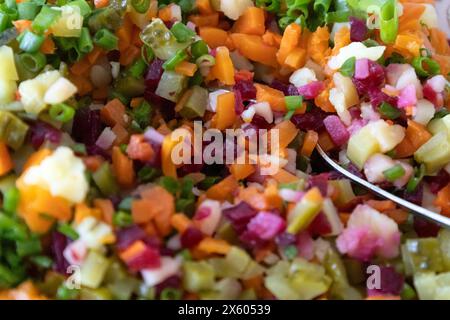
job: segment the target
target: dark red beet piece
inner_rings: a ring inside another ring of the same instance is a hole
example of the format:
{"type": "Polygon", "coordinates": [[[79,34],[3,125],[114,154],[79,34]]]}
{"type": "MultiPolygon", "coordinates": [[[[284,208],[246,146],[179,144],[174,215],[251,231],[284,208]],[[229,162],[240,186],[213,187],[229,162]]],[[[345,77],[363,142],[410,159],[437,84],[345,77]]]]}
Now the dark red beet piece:
{"type": "Polygon", "coordinates": [[[163,70],[162,66],[164,62],[164,61],[157,58],[155,58],[149,66],[145,78],[146,91],[147,90],[154,92],[155,91],[157,87],[163,72],[163,70]]]}
{"type": "Polygon", "coordinates": [[[248,223],[257,213],[257,211],[253,209],[250,205],[243,201],[240,202],[240,203],[232,207],[224,209],[223,212],[224,216],[229,220],[237,233],[239,234],[245,231],[246,227],[248,223]]]}
{"type": "Polygon", "coordinates": [[[256,89],[253,83],[253,81],[249,80],[239,80],[241,81],[237,81],[235,85],[233,86],[233,90],[239,92],[243,101],[251,100],[256,98],[256,89]]]}
{"type": "Polygon", "coordinates": [[[319,108],[314,107],[310,111],[305,113],[292,116],[291,120],[298,129],[305,130],[314,130],[319,131],[324,128],[323,120],[328,115],[319,108]]]}
{"type": "Polygon", "coordinates": [[[142,240],[146,238],[146,234],[144,230],[138,226],[134,225],[126,228],[120,229],[116,232],[117,240],[117,241],[116,245],[119,250],[124,250],[134,242],[138,240],[142,240]]]}
{"type": "Polygon", "coordinates": [[[69,239],[63,234],[56,231],[52,232],[51,245],[51,251],[53,258],[54,263],[53,266],[54,270],[62,274],[67,274],[68,268],[70,264],[64,257],[63,252],[66,247],[69,243],[69,239]]]}
{"type": "Polygon", "coordinates": [[[450,176],[445,169],[441,169],[436,176],[427,176],[423,179],[429,184],[430,191],[435,194],[437,193],[443,188],[450,182],[450,176]]]}
{"type": "Polygon", "coordinates": [[[371,89],[378,88],[384,83],[385,79],[385,75],[384,68],[379,64],[373,61],[369,60],[369,76],[364,79],[357,79],[353,77],[352,80],[356,87],[359,94],[362,95],[367,94],[371,89]]]}
{"type": "Polygon", "coordinates": [[[440,226],[423,218],[418,217],[414,217],[414,229],[419,237],[424,237],[422,238],[431,237],[436,237],[440,229],[440,226]]]}
{"type": "Polygon", "coordinates": [[[35,149],[39,149],[42,144],[47,140],[55,144],[59,144],[61,137],[61,131],[48,124],[41,121],[35,121],[30,127],[29,136],[29,140],[32,145],[35,149]]]}
{"type": "Polygon", "coordinates": [[[194,227],[190,227],[184,231],[181,235],[180,239],[181,245],[185,248],[191,248],[195,246],[203,239],[203,235],[201,231],[194,227]]]}
{"type": "Polygon", "coordinates": [[[101,122],[99,110],[90,110],[89,107],[84,107],[77,110],[74,117],[72,129],[72,137],[78,142],[84,143],[88,146],[90,145],[94,145],[98,137],[103,129],[101,122]]]}
{"type": "Polygon", "coordinates": [[[362,20],[354,17],[350,17],[350,37],[352,42],[360,42],[366,39],[367,37],[367,28],[365,20],[362,20]]]}
{"type": "Polygon", "coordinates": [[[159,251],[156,249],[149,246],[146,246],[145,250],[139,253],[138,255],[127,261],[127,266],[133,271],[139,271],[143,269],[150,268],[158,268],[161,264],[159,251]]]}
{"type": "Polygon", "coordinates": [[[389,295],[393,295],[397,296],[401,293],[404,283],[404,278],[402,274],[397,273],[394,267],[389,266],[380,266],[380,288],[368,289],[368,295],[370,296],[382,294],[389,295]]]}

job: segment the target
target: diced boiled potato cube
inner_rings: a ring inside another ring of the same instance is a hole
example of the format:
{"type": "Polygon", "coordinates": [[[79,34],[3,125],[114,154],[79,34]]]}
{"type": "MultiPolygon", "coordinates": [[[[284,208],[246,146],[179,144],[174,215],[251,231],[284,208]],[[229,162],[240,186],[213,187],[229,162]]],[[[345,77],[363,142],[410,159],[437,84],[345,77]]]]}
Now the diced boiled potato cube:
{"type": "Polygon", "coordinates": [[[373,136],[368,127],[366,126],[361,129],[350,137],[348,144],[347,152],[347,156],[359,169],[363,168],[364,164],[369,157],[374,154],[380,152],[380,146],[377,139],[373,136]]]}
{"type": "Polygon", "coordinates": [[[15,81],[19,80],[18,74],[16,68],[14,60],[14,53],[11,47],[4,45],[0,47],[0,77],[1,79],[10,80],[15,80],[15,81]]]}
{"type": "Polygon", "coordinates": [[[253,1],[249,0],[238,0],[240,1],[232,0],[220,0],[220,11],[221,11],[229,18],[233,20],[237,20],[244,12],[247,8],[252,7],[254,6],[253,1]]]}
{"type": "Polygon", "coordinates": [[[414,276],[414,285],[417,291],[418,295],[421,300],[432,300],[435,298],[436,284],[436,277],[435,273],[419,273],[415,275],[414,276]]]}
{"type": "Polygon", "coordinates": [[[71,83],[67,78],[61,77],[52,84],[47,90],[44,97],[44,102],[48,104],[54,104],[61,103],[65,101],[74,95],[77,91],[77,87],[71,83]]]}
{"type": "Polygon", "coordinates": [[[438,28],[438,21],[439,21],[436,10],[435,6],[431,4],[427,4],[425,3],[422,5],[426,8],[425,9],[420,18],[420,22],[428,26],[426,27],[433,28],[438,28]]]}
{"type": "Polygon", "coordinates": [[[379,120],[374,122],[370,123],[366,126],[371,133],[373,137],[377,140],[380,147],[380,151],[383,153],[387,152],[391,150],[401,142],[404,138],[405,134],[405,130],[402,126],[398,125],[390,125],[383,120],[379,120]]]}
{"type": "Polygon", "coordinates": [[[434,135],[440,132],[447,132],[450,140],[450,114],[442,118],[435,119],[429,122],[427,129],[434,135]]]}
{"type": "Polygon", "coordinates": [[[1,79],[0,77],[0,104],[5,104],[9,103],[13,101],[15,97],[15,93],[17,89],[17,85],[15,80],[11,80],[1,79]]]}
{"type": "Polygon", "coordinates": [[[29,113],[37,114],[41,112],[46,106],[44,99],[45,94],[49,87],[54,83],[60,78],[60,73],[57,71],[48,71],[37,76],[36,78],[24,81],[20,83],[18,90],[21,97],[21,102],[23,103],[25,111],[29,113]]]}
{"type": "Polygon", "coordinates": [[[420,162],[425,164],[427,172],[431,173],[435,172],[445,166],[450,160],[450,143],[448,137],[448,133],[444,132],[439,132],[436,134],[416,151],[414,155],[416,161],[420,162]]]}
{"type": "Polygon", "coordinates": [[[423,125],[427,125],[429,122],[433,117],[435,113],[435,108],[433,104],[429,101],[425,99],[421,99],[417,101],[417,103],[416,108],[414,113],[413,118],[414,121],[423,125]]]}
{"type": "Polygon", "coordinates": [[[187,86],[187,77],[172,71],[166,71],[162,74],[161,79],[155,92],[159,96],[171,101],[176,102],[179,100],[181,94],[187,86]]]}
{"type": "Polygon", "coordinates": [[[333,81],[336,88],[343,92],[345,98],[345,102],[346,106],[347,109],[359,103],[359,96],[355,87],[350,77],[343,76],[340,72],[336,72],[333,76],[333,81]]]}

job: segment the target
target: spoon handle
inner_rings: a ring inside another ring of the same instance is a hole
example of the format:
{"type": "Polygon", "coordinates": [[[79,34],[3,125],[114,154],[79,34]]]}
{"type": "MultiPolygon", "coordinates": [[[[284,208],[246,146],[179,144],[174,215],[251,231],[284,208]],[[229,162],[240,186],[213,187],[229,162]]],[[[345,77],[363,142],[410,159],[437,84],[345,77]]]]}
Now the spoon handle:
{"type": "Polygon", "coordinates": [[[391,193],[386,191],[375,185],[353,174],[342,167],[327,155],[321,147],[317,144],[316,148],[319,153],[324,160],[334,169],[349,179],[358,184],[368,189],[379,196],[390,200],[394,202],[398,205],[412,212],[412,213],[420,216],[439,224],[444,227],[450,228],[450,218],[446,217],[442,215],[429,210],[405,200],[391,193]]]}

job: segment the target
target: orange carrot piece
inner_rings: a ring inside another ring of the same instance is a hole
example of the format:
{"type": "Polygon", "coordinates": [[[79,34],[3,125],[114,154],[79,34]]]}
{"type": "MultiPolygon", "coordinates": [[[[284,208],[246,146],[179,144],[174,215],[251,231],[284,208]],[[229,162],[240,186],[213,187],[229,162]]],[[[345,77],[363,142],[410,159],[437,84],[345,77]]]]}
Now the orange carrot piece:
{"type": "Polygon", "coordinates": [[[319,136],[316,132],[312,130],[308,130],[304,138],[303,144],[300,151],[300,154],[304,156],[310,157],[317,144],[319,140],[319,136]]]}
{"type": "Polygon", "coordinates": [[[330,34],[327,27],[319,27],[311,35],[308,42],[308,55],[317,63],[321,65],[325,64],[326,60],[325,58],[329,56],[332,50],[329,47],[329,42],[330,34]]]}
{"type": "Polygon", "coordinates": [[[112,152],[112,163],[113,171],[119,184],[120,185],[125,188],[131,187],[134,183],[135,178],[135,174],[133,166],[133,161],[123,154],[119,147],[114,146],[112,152]]]}
{"type": "Polygon", "coordinates": [[[94,156],[89,156],[83,157],[83,161],[86,167],[89,171],[94,172],[102,165],[104,161],[102,157],[101,156],[93,155],[94,156]]]}
{"type": "Polygon", "coordinates": [[[216,48],[222,46],[226,46],[227,41],[228,37],[228,33],[224,30],[218,28],[212,27],[200,27],[199,30],[199,36],[207,43],[209,47],[214,48],[216,48]]]}
{"type": "Polygon", "coordinates": [[[171,218],[175,211],[175,200],[172,194],[162,187],[156,186],[149,189],[147,189],[141,193],[142,198],[152,201],[151,207],[149,208],[150,212],[154,216],[153,220],[159,235],[163,237],[167,236],[171,232],[172,228],[171,223],[171,218]]]}
{"type": "Polygon", "coordinates": [[[298,177],[294,175],[283,169],[279,169],[272,177],[279,183],[289,183],[298,181],[299,179],[298,177]]]}
{"type": "Polygon", "coordinates": [[[31,27],[32,21],[30,20],[16,20],[12,22],[14,26],[20,34],[21,33],[25,31],[25,30],[29,30],[31,27]]]}
{"type": "Polygon", "coordinates": [[[351,42],[350,35],[350,31],[348,27],[343,27],[336,32],[334,38],[334,46],[332,50],[332,55],[336,55],[342,47],[344,47],[350,44],[351,42]]]}
{"type": "Polygon", "coordinates": [[[409,215],[407,211],[403,209],[398,208],[398,209],[387,210],[387,211],[381,213],[385,214],[395,221],[398,224],[402,224],[406,223],[408,219],[408,215],[409,215]]]}
{"type": "Polygon", "coordinates": [[[281,43],[282,37],[282,36],[276,33],[269,31],[271,30],[266,30],[266,31],[262,37],[262,40],[266,45],[279,48],[281,43]]]}
{"type": "Polygon", "coordinates": [[[126,14],[125,17],[121,26],[117,29],[116,34],[118,38],[118,48],[120,52],[124,52],[131,44],[132,39],[132,35],[133,25],[131,21],[126,14]]]}
{"type": "Polygon", "coordinates": [[[214,13],[214,10],[211,5],[210,0],[196,0],[196,7],[200,13],[200,14],[205,15],[211,14],[214,13]]]}
{"type": "Polygon", "coordinates": [[[286,59],[291,52],[298,46],[300,39],[302,29],[299,25],[295,23],[291,23],[291,24],[287,26],[283,34],[281,42],[280,47],[277,53],[277,60],[280,65],[284,65],[286,59]]]}
{"type": "Polygon", "coordinates": [[[95,8],[103,8],[109,5],[109,0],[94,0],[94,4],[95,8]]]}
{"type": "Polygon", "coordinates": [[[28,158],[23,167],[23,172],[25,172],[30,167],[39,165],[46,157],[52,154],[52,150],[47,148],[42,148],[32,154],[28,158]]]}
{"type": "Polygon", "coordinates": [[[397,158],[402,158],[411,156],[412,154],[432,137],[431,133],[427,130],[425,126],[412,120],[408,120],[408,125],[405,131],[405,137],[399,145],[395,148],[397,158]]]}
{"type": "Polygon", "coordinates": [[[365,203],[374,209],[380,212],[384,212],[386,211],[395,209],[396,207],[395,203],[389,200],[369,200],[365,203]]]}
{"type": "Polygon", "coordinates": [[[241,180],[246,178],[256,171],[255,170],[254,165],[253,165],[249,163],[239,164],[235,163],[230,166],[230,171],[233,176],[234,176],[236,180],[241,180]]]}
{"type": "Polygon", "coordinates": [[[128,140],[129,136],[129,132],[120,124],[116,124],[111,130],[113,131],[116,136],[116,138],[114,141],[114,145],[118,146],[119,145],[124,143],[128,140]]]}
{"type": "Polygon", "coordinates": [[[272,130],[278,130],[279,146],[280,149],[283,149],[287,147],[294,139],[297,135],[299,131],[295,126],[290,120],[284,120],[273,127],[272,130]]]}
{"type": "Polygon", "coordinates": [[[146,250],[146,244],[141,240],[136,240],[129,246],[126,249],[119,253],[119,257],[125,262],[129,261],[138,255],[142,252],[146,250]]]}
{"type": "Polygon", "coordinates": [[[236,120],[235,105],[235,96],[234,92],[228,92],[223,94],[222,94],[217,97],[217,104],[216,113],[213,118],[212,123],[214,127],[220,130],[223,130],[232,126],[236,120]]]}
{"type": "Polygon", "coordinates": [[[121,65],[126,66],[130,65],[133,62],[141,55],[141,51],[140,48],[134,45],[130,45],[125,51],[121,52],[120,58],[119,61],[121,65]]]}
{"type": "Polygon", "coordinates": [[[435,50],[437,54],[446,55],[450,55],[450,47],[447,40],[447,35],[441,30],[437,28],[431,28],[430,31],[430,38],[431,44],[435,50]]]}
{"type": "Polygon", "coordinates": [[[111,200],[107,199],[103,199],[97,198],[99,199],[95,199],[93,203],[95,208],[99,209],[101,211],[102,215],[102,220],[106,222],[107,224],[112,225],[113,223],[113,217],[115,210],[111,200]]]}
{"type": "Polygon", "coordinates": [[[165,22],[169,22],[172,21],[172,4],[169,5],[162,8],[158,11],[158,17],[165,22]]]}
{"type": "Polygon", "coordinates": [[[331,87],[332,89],[333,83],[331,82],[330,81],[326,89],[321,92],[314,100],[316,106],[326,112],[336,112],[335,108],[334,107],[329,100],[329,94],[331,87]]]}
{"type": "Polygon", "coordinates": [[[108,87],[101,87],[103,88],[98,88],[94,90],[93,90],[92,94],[92,98],[95,100],[103,100],[107,99],[108,95],[108,91],[109,91],[108,87]]]}
{"type": "Polygon", "coordinates": [[[234,67],[232,61],[230,57],[228,48],[224,47],[218,47],[216,50],[215,65],[211,68],[211,72],[214,78],[219,80],[222,83],[226,85],[235,85],[234,74],[234,67]]]}
{"type": "Polygon", "coordinates": [[[166,176],[171,176],[169,177],[177,178],[177,168],[173,162],[172,159],[172,151],[175,146],[178,142],[179,141],[173,140],[172,141],[171,133],[167,134],[163,141],[163,142],[161,150],[161,162],[163,174],[166,176]]]}
{"type": "Polygon", "coordinates": [[[213,27],[217,27],[219,23],[219,14],[216,12],[213,13],[204,15],[189,15],[188,20],[192,22],[198,27],[207,27],[205,26],[213,27]]]}
{"type": "Polygon", "coordinates": [[[242,55],[251,60],[257,62],[261,63],[265,65],[273,67],[277,67],[278,65],[276,56],[278,51],[276,47],[269,46],[264,43],[261,36],[242,34],[244,33],[232,33],[230,37],[234,45],[239,51],[242,55]]]}
{"type": "Polygon", "coordinates": [[[184,75],[188,77],[193,77],[198,68],[196,64],[185,61],[181,61],[175,68],[175,72],[176,72],[179,74],[184,75]]]}
{"type": "Polygon", "coordinates": [[[13,169],[14,165],[11,159],[10,154],[8,148],[5,143],[0,141],[0,176],[2,176],[7,173],[12,169],[13,169]]]}
{"type": "Polygon", "coordinates": [[[303,67],[306,61],[306,50],[302,48],[294,48],[288,55],[284,61],[284,65],[295,70],[300,68],[303,67]]]}
{"type": "Polygon", "coordinates": [[[90,52],[87,54],[87,58],[89,62],[89,63],[94,64],[97,60],[98,58],[104,54],[104,50],[102,48],[95,46],[94,45],[94,49],[90,52]]]}
{"type": "Polygon", "coordinates": [[[231,245],[229,243],[224,240],[211,238],[207,237],[209,238],[205,238],[196,246],[199,250],[209,254],[217,254],[226,255],[229,251],[231,249],[231,245]]]}
{"type": "Polygon", "coordinates": [[[130,102],[130,107],[135,108],[141,105],[141,104],[144,100],[144,98],[142,97],[134,97],[136,98],[132,98],[130,102]]]}
{"type": "Polygon", "coordinates": [[[86,57],[76,62],[70,67],[70,71],[72,74],[80,76],[81,75],[87,75],[91,67],[89,60],[88,61],[86,57]]]}
{"type": "Polygon", "coordinates": [[[230,175],[218,183],[209,188],[206,193],[206,196],[211,199],[218,200],[225,200],[230,199],[233,195],[234,191],[238,189],[239,185],[237,180],[235,179],[233,175],[230,175]]]}
{"type": "Polygon", "coordinates": [[[273,111],[282,112],[286,112],[286,105],[283,92],[265,85],[254,83],[257,91],[256,96],[256,100],[259,102],[269,102],[270,106],[273,111]]]}
{"type": "Polygon", "coordinates": [[[44,53],[45,54],[52,54],[55,52],[56,48],[54,41],[48,36],[47,36],[44,41],[40,48],[40,52],[44,53]]]}
{"type": "Polygon", "coordinates": [[[192,222],[185,214],[181,213],[176,213],[178,214],[174,214],[171,218],[171,224],[173,228],[174,228],[181,234],[193,224],[192,222]]]}
{"type": "Polygon", "coordinates": [[[450,182],[446,187],[443,188],[438,192],[437,196],[434,201],[434,204],[441,209],[441,214],[446,215],[444,216],[450,217],[450,182]]]}
{"type": "Polygon", "coordinates": [[[244,12],[238,19],[234,24],[232,31],[235,33],[240,33],[252,35],[258,35],[262,36],[265,31],[265,13],[263,9],[256,7],[248,7],[244,12]]]}
{"type": "Polygon", "coordinates": [[[121,101],[119,99],[115,98],[107,103],[100,111],[101,118],[104,122],[110,126],[113,126],[117,124],[124,126],[126,125],[126,122],[124,118],[125,114],[125,107],[121,101]]]}
{"type": "Polygon", "coordinates": [[[402,34],[398,34],[395,41],[394,45],[392,46],[394,50],[398,52],[404,56],[409,58],[419,56],[420,54],[420,50],[422,46],[422,39],[418,35],[411,33],[406,33],[402,34]]]}
{"type": "Polygon", "coordinates": [[[85,203],[80,203],[75,206],[75,212],[74,219],[77,224],[78,224],[88,217],[93,217],[99,220],[101,219],[102,215],[102,213],[100,209],[88,207],[85,203]]]}
{"type": "Polygon", "coordinates": [[[152,211],[151,208],[153,204],[153,201],[149,199],[137,199],[132,201],[131,211],[133,220],[134,222],[139,224],[141,223],[145,223],[151,221],[157,213],[156,211],[152,211]]]}

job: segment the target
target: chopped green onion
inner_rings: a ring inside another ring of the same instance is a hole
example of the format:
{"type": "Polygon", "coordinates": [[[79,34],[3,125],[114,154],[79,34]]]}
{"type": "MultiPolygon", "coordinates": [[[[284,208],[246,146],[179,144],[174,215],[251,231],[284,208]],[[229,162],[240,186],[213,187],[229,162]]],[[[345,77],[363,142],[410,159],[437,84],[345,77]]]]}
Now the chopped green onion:
{"type": "Polygon", "coordinates": [[[78,39],[78,48],[80,52],[85,54],[90,52],[92,51],[94,47],[90,33],[89,29],[85,27],[83,27],[81,31],[80,37],[78,39]]]}
{"type": "Polygon", "coordinates": [[[118,207],[120,210],[131,211],[132,203],[134,199],[133,197],[126,197],[119,203],[118,207]]]}
{"type": "Polygon", "coordinates": [[[46,256],[38,255],[40,256],[34,256],[29,259],[33,262],[33,263],[39,267],[45,268],[49,268],[51,267],[53,263],[52,259],[46,256]]]}
{"type": "Polygon", "coordinates": [[[139,106],[134,109],[133,108],[132,114],[133,118],[137,123],[141,129],[145,128],[149,125],[152,112],[152,108],[150,104],[146,101],[143,101],[139,106]]]}
{"type": "Polygon", "coordinates": [[[15,0],[4,0],[4,5],[5,3],[6,7],[12,9],[17,8],[17,4],[15,0]]]}
{"type": "Polygon", "coordinates": [[[405,282],[403,286],[403,288],[400,294],[402,300],[411,300],[416,299],[417,295],[413,287],[412,287],[407,283],[405,282]]]}
{"type": "Polygon", "coordinates": [[[77,46],[77,43],[75,38],[57,37],[54,38],[54,39],[58,47],[63,51],[68,51],[73,48],[77,46]]]}
{"type": "Polygon", "coordinates": [[[348,58],[343,64],[340,69],[340,73],[345,76],[347,77],[351,77],[354,75],[356,58],[354,57],[350,57],[352,58],[348,58]]]}
{"type": "Polygon", "coordinates": [[[166,190],[175,195],[179,190],[180,188],[180,183],[176,179],[169,176],[162,176],[159,180],[159,185],[160,185],[166,189],[166,190]]]}
{"type": "Polygon", "coordinates": [[[73,118],[75,114],[75,109],[70,106],[66,104],[62,103],[52,105],[49,110],[49,114],[52,119],[56,121],[62,122],[64,123],[69,121],[73,118]]]}
{"type": "Polygon", "coordinates": [[[196,63],[200,68],[203,67],[210,67],[215,65],[215,59],[212,55],[206,54],[205,54],[196,59],[196,63]]]}
{"type": "Polygon", "coordinates": [[[27,2],[22,2],[17,4],[17,8],[19,17],[19,19],[28,20],[33,20],[36,16],[37,15],[39,10],[39,6],[35,3],[29,1],[27,2]]]}
{"type": "Polygon", "coordinates": [[[442,109],[436,112],[433,118],[434,119],[439,119],[444,117],[449,114],[450,114],[450,111],[445,108],[442,109]]]}
{"type": "Polygon", "coordinates": [[[401,55],[395,52],[393,52],[391,56],[386,60],[386,66],[393,63],[397,63],[404,64],[405,62],[405,58],[401,55]]]}
{"type": "Polygon", "coordinates": [[[298,256],[298,250],[296,246],[294,245],[288,245],[284,250],[284,254],[288,260],[291,260],[298,256]]]}
{"type": "Polygon", "coordinates": [[[182,13],[187,13],[191,12],[194,9],[195,5],[195,1],[197,0],[178,0],[177,2],[181,9],[182,13]]]}
{"type": "Polygon", "coordinates": [[[20,197],[20,193],[18,189],[15,187],[11,187],[5,192],[3,202],[3,208],[6,212],[11,213],[12,213],[16,212],[17,206],[19,202],[20,197]]]}
{"type": "Polygon", "coordinates": [[[115,213],[113,217],[113,224],[119,227],[127,227],[133,224],[133,219],[130,213],[128,213],[124,211],[119,211],[115,213]]]}
{"type": "Polygon", "coordinates": [[[107,29],[99,29],[94,36],[94,43],[108,51],[111,50],[116,49],[118,46],[118,39],[112,32],[107,29]]]}
{"type": "Polygon", "coordinates": [[[150,0],[131,0],[131,4],[134,9],[139,13],[146,13],[150,5],[150,0]]]}
{"type": "Polygon", "coordinates": [[[42,250],[40,239],[36,236],[34,236],[30,238],[25,240],[21,240],[16,242],[16,248],[17,254],[21,257],[29,256],[32,255],[40,253],[42,250]]]}
{"type": "Polygon", "coordinates": [[[119,148],[122,153],[125,154],[126,154],[127,147],[128,145],[124,143],[123,143],[121,144],[120,144],[119,148]]]}
{"type": "Polygon", "coordinates": [[[410,179],[407,184],[406,189],[408,193],[414,192],[423,178],[425,174],[425,167],[426,166],[422,165],[418,168],[415,168],[414,171],[414,176],[410,178],[410,179]]]}
{"type": "Polygon", "coordinates": [[[84,18],[90,15],[92,11],[92,10],[88,3],[84,0],[75,0],[68,3],[69,6],[73,6],[79,8],[81,16],[85,17],[84,18]]]}
{"type": "Polygon", "coordinates": [[[198,40],[191,45],[191,54],[194,59],[195,60],[204,55],[208,54],[209,51],[208,48],[207,44],[202,40],[198,40]]]}
{"type": "Polygon", "coordinates": [[[161,300],[180,300],[182,297],[182,291],[178,289],[174,288],[166,287],[168,288],[164,288],[161,292],[160,297],[161,300]]]}
{"type": "Polygon", "coordinates": [[[58,288],[56,294],[56,298],[60,300],[71,300],[76,299],[79,295],[80,290],[78,289],[69,289],[64,283],[59,287],[58,288]]]}
{"type": "Polygon", "coordinates": [[[42,35],[38,35],[28,30],[25,31],[25,32],[21,34],[20,43],[19,47],[22,50],[29,53],[33,53],[38,52],[45,39],[46,38],[42,35]]]}
{"type": "Polygon", "coordinates": [[[388,0],[380,7],[380,34],[381,40],[385,43],[393,43],[397,37],[399,21],[397,11],[397,0],[388,0]]]}
{"type": "Polygon", "coordinates": [[[174,70],[176,66],[187,58],[187,55],[185,51],[184,50],[180,50],[171,58],[165,61],[162,67],[163,67],[164,70],[174,70]]]}
{"type": "Polygon", "coordinates": [[[10,21],[14,21],[18,19],[18,12],[16,8],[8,8],[5,4],[1,4],[0,7],[1,12],[5,13],[8,17],[9,17],[10,21]]]}
{"type": "Polygon", "coordinates": [[[392,120],[397,118],[400,117],[401,113],[402,112],[398,109],[392,106],[388,103],[387,102],[383,102],[380,106],[378,112],[379,110],[380,114],[387,118],[392,120]]]}
{"type": "Polygon", "coordinates": [[[438,63],[434,60],[428,57],[415,57],[412,61],[411,63],[413,67],[414,67],[417,74],[422,77],[427,77],[431,75],[435,75],[440,73],[440,67],[438,63]]]}
{"type": "Polygon", "coordinates": [[[195,209],[195,199],[186,199],[180,198],[175,201],[176,212],[183,212],[190,216],[191,215],[194,213],[195,209]]]}
{"type": "Polygon", "coordinates": [[[179,42],[183,43],[188,41],[195,37],[196,33],[181,22],[177,22],[172,26],[171,31],[177,40],[179,42]]]}
{"type": "Polygon", "coordinates": [[[420,48],[420,56],[423,56],[431,58],[432,56],[432,54],[429,49],[425,48],[420,48]]]}
{"type": "Polygon", "coordinates": [[[347,22],[349,19],[350,15],[350,11],[337,11],[333,12],[328,12],[326,16],[326,23],[328,24],[332,23],[347,22]]]}
{"type": "Polygon", "coordinates": [[[33,30],[41,34],[45,32],[51,25],[57,21],[57,20],[61,15],[61,11],[55,10],[51,8],[48,6],[43,6],[41,10],[37,16],[35,17],[33,22],[31,26],[33,30]]]}
{"type": "Polygon", "coordinates": [[[256,0],[256,6],[264,9],[269,12],[275,13],[279,13],[281,6],[281,1],[279,0],[256,0]]]}
{"type": "Polygon", "coordinates": [[[285,98],[286,108],[288,111],[288,112],[285,117],[285,119],[289,119],[292,117],[296,110],[302,107],[303,99],[303,97],[301,96],[286,96],[285,98]]]}
{"type": "Polygon", "coordinates": [[[389,182],[393,182],[398,179],[404,176],[405,172],[405,169],[399,163],[391,168],[388,169],[382,172],[385,177],[389,182]]]}
{"type": "Polygon", "coordinates": [[[131,76],[135,78],[139,78],[142,77],[145,72],[147,68],[147,65],[145,61],[141,58],[139,58],[132,64],[128,71],[131,76]]]}
{"type": "Polygon", "coordinates": [[[220,181],[222,178],[218,176],[208,176],[200,182],[198,186],[199,186],[200,189],[205,190],[209,189],[211,187],[220,181]]]}
{"type": "Polygon", "coordinates": [[[79,235],[76,230],[73,229],[70,225],[66,223],[62,223],[57,227],[57,231],[63,234],[69,238],[73,240],[77,240],[79,237],[79,235]]]}
{"type": "Polygon", "coordinates": [[[43,69],[46,64],[46,55],[40,52],[35,52],[37,53],[23,53],[18,56],[21,65],[28,71],[32,73],[37,73],[43,69]]]}
{"type": "Polygon", "coordinates": [[[139,182],[143,183],[144,182],[148,182],[153,180],[157,177],[161,175],[161,174],[160,170],[155,168],[149,167],[144,167],[138,171],[138,178],[139,182]]]}
{"type": "Polygon", "coordinates": [[[87,153],[86,146],[82,143],[77,143],[72,146],[73,151],[77,154],[84,155],[88,154],[87,153]]]}
{"type": "Polygon", "coordinates": [[[145,45],[144,44],[141,48],[141,57],[145,62],[148,65],[152,62],[154,58],[154,54],[152,50],[149,46],[145,45]]]}
{"type": "Polygon", "coordinates": [[[10,19],[8,15],[0,11],[0,32],[2,32],[6,30],[10,24],[10,19]]]}

